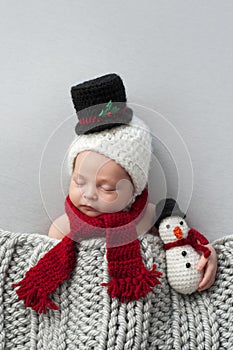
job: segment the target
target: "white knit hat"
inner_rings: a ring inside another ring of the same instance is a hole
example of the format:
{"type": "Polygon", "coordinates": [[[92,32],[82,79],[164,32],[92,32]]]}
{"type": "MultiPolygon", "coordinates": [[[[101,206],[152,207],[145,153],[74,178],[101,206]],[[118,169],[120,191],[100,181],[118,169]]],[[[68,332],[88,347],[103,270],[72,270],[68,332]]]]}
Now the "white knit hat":
{"type": "Polygon", "coordinates": [[[68,166],[70,175],[72,174],[73,170],[74,161],[77,155],[81,152],[87,150],[95,151],[115,161],[125,169],[130,176],[133,182],[135,191],[134,192],[133,199],[143,191],[147,184],[151,158],[151,137],[149,129],[143,121],[134,115],[131,121],[128,125],[123,125],[101,131],[88,134],[77,135],[70,146],[68,153],[68,166]]]}

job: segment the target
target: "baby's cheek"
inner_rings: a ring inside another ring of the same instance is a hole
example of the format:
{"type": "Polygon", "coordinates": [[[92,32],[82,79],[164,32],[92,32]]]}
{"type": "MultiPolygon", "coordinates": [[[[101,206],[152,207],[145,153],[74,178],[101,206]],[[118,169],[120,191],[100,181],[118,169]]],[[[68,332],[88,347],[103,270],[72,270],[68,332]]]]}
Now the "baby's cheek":
{"type": "Polygon", "coordinates": [[[106,195],[99,198],[101,207],[103,212],[115,212],[123,210],[128,204],[131,199],[131,195],[128,193],[124,191],[117,191],[110,195],[106,195]]]}
{"type": "Polygon", "coordinates": [[[80,188],[75,187],[77,186],[72,186],[72,184],[69,188],[69,196],[72,202],[76,205],[80,199],[81,197],[81,193],[80,188]]]}
{"type": "Polygon", "coordinates": [[[104,213],[111,213],[116,212],[122,210],[122,209],[117,200],[108,201],[108,200],[101,199],[100,198],[98,207],[99,211],[100,211],[104,213]]]}
{"type": "Polygon", "coordinates": [[[104,202],[110,203],[117,200],[118,196],[118,193],[114,192],[110,193],[100,193],[99,195],[100,199],[104,202]]]}

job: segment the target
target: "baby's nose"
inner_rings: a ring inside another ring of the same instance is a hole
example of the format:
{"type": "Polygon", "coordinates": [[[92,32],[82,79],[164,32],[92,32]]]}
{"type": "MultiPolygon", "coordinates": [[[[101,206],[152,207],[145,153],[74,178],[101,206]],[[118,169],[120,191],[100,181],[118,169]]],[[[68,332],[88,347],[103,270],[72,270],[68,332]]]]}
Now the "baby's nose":
{"type": "Polygon", "coordinates": [[[97,194],[96,187],[94,186],[88,186],[84,189],[83,193],[83,197],[87,199],[89,199],[96,200],[97,198],[97,194]]]}

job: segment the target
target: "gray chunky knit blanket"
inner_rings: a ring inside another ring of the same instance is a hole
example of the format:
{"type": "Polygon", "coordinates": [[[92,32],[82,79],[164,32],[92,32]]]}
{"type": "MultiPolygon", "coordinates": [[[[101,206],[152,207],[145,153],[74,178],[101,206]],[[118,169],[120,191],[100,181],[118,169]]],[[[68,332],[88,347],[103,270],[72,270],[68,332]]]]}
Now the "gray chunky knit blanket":
{"type": "Polygon", "coordinates": [[[143,260],[149,270],[155,262],[159,270],[163,272],[162,285],[156,286],[153,293],[149,293],[146,298],[133,302],[122,304],[116,299],[112,299],[107,295],[106,288],[99,285],[108,280],[107,263],[105,257],[105,242],[101,239],[84,241],[77,245],[77,265],[67,281],[63,282],[60,286],[51,296],[55,303],[59,305],[59,310],[48,310],[47,314],[38,314],[34,311],[25,307],[22,301],[18,302],[16,290],[10,286],[23,278],[25,272],[32,266],[50,249],[60,241],[39,234],[13,233],[0,230],[0,349],[42,350],[78,350],[136,350],[155,349],[172,350],[185,349],[211,350],[224,349],[229,350],[233,349],[233,236],[229,236],[213,242],[219,258],[216,282],[210,289],[201,293],[197,292],[189,296],[180,295],[170,288],[166,280],[165,261],[165,255],[161,240],[151,234],[139,236],[143,260]]]}

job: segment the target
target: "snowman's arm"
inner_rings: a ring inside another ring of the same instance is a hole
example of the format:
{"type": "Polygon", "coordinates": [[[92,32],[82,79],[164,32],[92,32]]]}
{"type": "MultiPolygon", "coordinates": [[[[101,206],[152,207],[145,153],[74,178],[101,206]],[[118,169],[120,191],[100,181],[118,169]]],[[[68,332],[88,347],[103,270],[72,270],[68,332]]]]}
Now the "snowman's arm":
{"type": "Polygon", "coordinates": [[[195,245],[195,249],[203,252],[204,254],[204,256],[206,259],[210,256],[211,252],[209,248],[197,243],[195,245]]]}
{"type": "Polygon", "coordinates": [[[199,232],[193,228],[190,228],[189,233],[194,235],[201,244],[205,244],[203,245],[209,244],[209,242],[206,237],[205,237],[199,232]]]}
{"type": "Polygon", "coordinates": [[[192,228],[189,231],[188,236],[191,236],[192,238],[193,244],[196,250],[199,250],[203,252],[204,253],[204,257],[207,258],[210,256],[211,252],[209,248],[202,245],[205,245],[209,243],[209,242],[201,233],[196,230],[192,228]]]}

